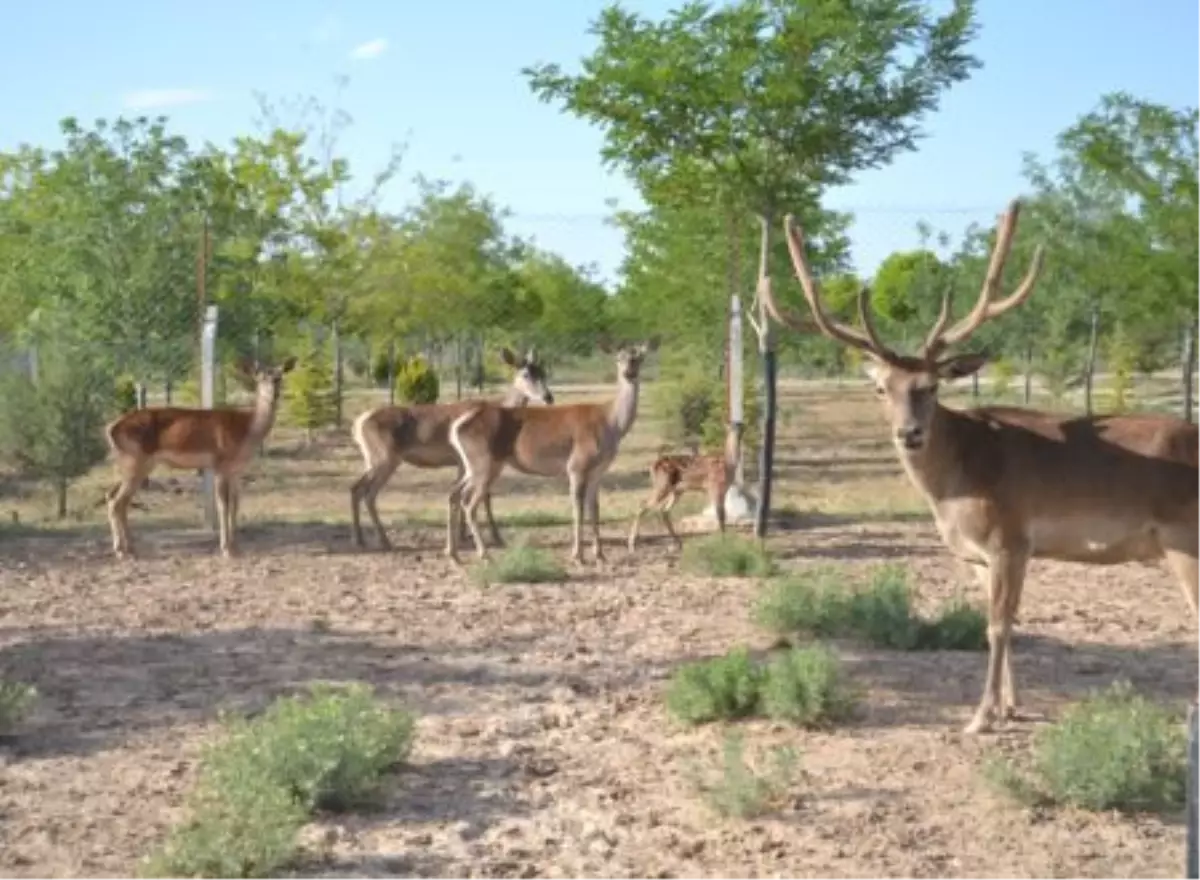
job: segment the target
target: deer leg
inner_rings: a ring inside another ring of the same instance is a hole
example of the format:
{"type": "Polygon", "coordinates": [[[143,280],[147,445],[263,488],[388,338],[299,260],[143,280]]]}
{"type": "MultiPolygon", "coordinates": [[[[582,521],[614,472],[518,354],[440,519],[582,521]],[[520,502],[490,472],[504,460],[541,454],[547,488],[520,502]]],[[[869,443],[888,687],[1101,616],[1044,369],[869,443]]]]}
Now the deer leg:
{"type": "Polygon", "coordinates": [[[363,503],[376,531],[381,549],[390,550],[392,546],[377,510],[377,496],[400,464],[400,459],[389,457],[369,467],[351,489],[352,515],[352,531],[354,543],[360,547],[365,546],[359,521],[359,503],[363,503]]]}
{"type": "Polygon", "coordinates": [[[455,562],[459,562],[457,552],[459,543],[464,539],[460,532],[465,530],[469,532],[466,520],[465,509],[470,479],[460,467],[458,477],[448,496],[447,531],[447,541],[444,555],[455,562]]]}
{"type": "Polygon", "coordinates": [[[682,542],[679,536],[674,529],[670,516],[670,512],[678,500],[679,496],[679,492],[672,492],[665,502],[660,508],[660,517],[664,526],[674,543],[677,549],[682,549],[682,542]]]}
{"type": "Polygon", "coordinates": [[[133,467],[122,474],[120,483],[111,487],[107,494],[108,514],[112,533],[114,554],[119,558],[132,558],[134,555],[131,544],[128,522],[128,509],[138,489],[149,475],[150,469],[143,467],[133,467]]]}
{"type": "Polygon", "coordinates": [[[230,529],[231,482],[227,476],[220,474],[214,474],[214,481],[215,497],[219,536],[219,551],[222,556],[230,557],[234,554],[229,541],[230,529]]]}
{"type": "Polygon", "coordinates": [[[573,523],[573,538],[571,554],[570,558],[572,562],[582,562],[581,550],[582,534],[582,524],[587,483],[583,475],[573,470],[568,470],[569,490],[572,507],[573,523]]]}
{"type": "Polygon", "coordinates": [[[479,528],[477,520],[477,509],[481,502],[487,497],[492,483],[498,475],[498,471],[490,465],[485,465],[486,470],[479,474],[479,479],[471,478],[469,492],[463,511],[475,543],[478,557],[481,561],[486,558],[486,546],[479,528]]]}
{"type": "Polygon", "coordinates": [[[588,515],[591,521],[593,537],[593,550],[594,562],[598,565],[602,564],[604,560],[599,523],[599,505],[598,498],[600,478],[601,474],[597,474],[589,482],[585,494],[588,515]]]}
{"type": "Polygon", "coordinates": [[[710,501],[713,505],[720,532],[723,533],[726,531],[726,519],[725,500],[727,487],[719,483],[710,486],[710,501]]]}
{"type": "Polygon", "coordinates": [[[489,490],[483,501],[485,512],[494,546],[503,548],[505,546],[505,542],[500,534],[492,511],[491,500],[491,493],[489,490]]]}
{"type": "MultiPolygon", "coordinates": [[[[1198,615],[1198,592],[1200,592],[1200,565],[1197,558],[1197,552],[1194,546],[1190,548],[1172,548],[1164,550],[1165,559],[1169,568],[1178,582],[1186,602],[1194,617],[1198,615]]],[[[1192,532],[1187,537],[1193,544],[1197,536],[1192,532]]]]}
{"type": "Polygon", "coordinates": [[[989,614],[988,629],[989,652],[984,690],[980,703],[971,721],[964,729],[964,733],[975,734],[991,731],[998,710],[1008,708],[1001,703],[1015,702],[1009,654],[1012,624],[1018,605],[1028,556],[1023,550],[1008,549],[991,558],[987,567],[987,578],[989,598],[988,610],[989,614]]]}

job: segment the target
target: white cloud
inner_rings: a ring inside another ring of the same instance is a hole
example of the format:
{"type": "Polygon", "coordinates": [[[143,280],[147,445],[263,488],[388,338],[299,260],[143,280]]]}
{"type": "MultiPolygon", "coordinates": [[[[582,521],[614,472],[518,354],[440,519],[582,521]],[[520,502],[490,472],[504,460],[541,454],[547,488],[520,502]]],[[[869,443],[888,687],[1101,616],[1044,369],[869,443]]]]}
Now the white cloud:
{"type": "Polygon", "coordinates": [[[388,45],[387,39],[383,38],[376,38],[358,45],[351,50],[350,54],[350,58],[357,60],[369,60],[374,59],[386,52],[388,45]]]}
{"type": "Polygon", "coordinates": [[[206,89],[195,89],[177,88],[175,89],[144,89],[125,93],[122,97],[123,107],[132,110],[144,110],[168,108],[210,101],[213,97],[212,92],[206,89]]]}

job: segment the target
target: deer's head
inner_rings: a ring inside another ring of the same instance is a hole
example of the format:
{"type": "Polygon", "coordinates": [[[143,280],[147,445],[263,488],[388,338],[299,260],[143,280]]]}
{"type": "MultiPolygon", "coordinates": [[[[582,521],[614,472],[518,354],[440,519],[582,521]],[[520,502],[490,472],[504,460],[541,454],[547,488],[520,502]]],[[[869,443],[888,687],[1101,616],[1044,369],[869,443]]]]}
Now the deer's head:
{"type": "Polygon", "coordinates": [[[548,405],[553,404],[554,397],[547,384],[547,376],[543,364],[537,360],[535,350],[531,347],[524,356],[518,356],[507,347],[501,350],[501,357],[505,364],[514,369],[513,387],[528,400],[541,402],[548,405]]]}
{"type": "Polygon", "coordinates": [[[826,312],[805,257],[802,232],[789,214],[784,223],[793,266],[812,314],[812,322],[783,311],[774,300],[764,264],[760,265],[759,294],[774,319],[799,332],[817,331],[848,346],[861,350],[867,356],[866,371],[887,414],[895,444],[908,453],[924,448],[938,404],[937,397],[940,382],[969,376],[986,364],[987,356],[981,353],[945,354],[948,347],[965,342],[985,321],[993,319],[1023,303],[1032,293],[1042,266],[1043,250],[1038,246],[1026,275],[1013,294],[994,302],[1011,246],[1020,206],[1015,200],[1001,219],[997,237],[981,293],[971,312],[951,327],[952,298],[950,290],[944,295],[939,315],[916,356],[900,354],[882,342],[873,321],[867,288],[859,292],[857,305],[862,331],[832,319],[826,312]]]}
{"type": "MultiPolygon", "coordinates": [[[[657,350],[660,341],[657,335],[641,343],[624,345],[615,348],[617,377],[619,381],[627,383],[635,383],[639,381],[641,365],[648,354],[657,350]]],[[[601,339],[599,343],[600,350],[610,353],[614,352],[613,346],[605,339],[601,339]]]]}
{"type": "Polygon", "coordinates": [[[260,399],[274,403],[278,400],[281,389],[283,376],[294,369],[296,362],[296,357],[289,357],[276,367],[260,364],[248,358],[241,360],[238,365],[240,373],[244,376],[248,384],[252,384],[255,389],[256,394],[260,399]]]}

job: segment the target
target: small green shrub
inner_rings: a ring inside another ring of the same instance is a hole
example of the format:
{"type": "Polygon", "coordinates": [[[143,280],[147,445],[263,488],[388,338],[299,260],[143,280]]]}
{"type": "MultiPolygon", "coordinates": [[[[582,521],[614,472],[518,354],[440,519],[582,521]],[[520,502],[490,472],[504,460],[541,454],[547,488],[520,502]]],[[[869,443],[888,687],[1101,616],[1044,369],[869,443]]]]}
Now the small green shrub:
{"type": "Polygon", "coordinates": [[[552,552],[522,544],[518,544],[494,554],[476,570],[475,575],[478,583],[483,586],[506,583],[556,583],[566,581],[569,574],[552,552]]]}
{"type": "Polygon", "coordinates": [[[1025,770],[1010,762],[994,761],[984,769],[989,779],[1022,800],[1071,805],[1090,810],[1152,811],[1169,812],[1183,808],[1186,792],[1186,728],[1176,714],[1134,693],[1128,682],[1120,682],[1068,709],[1059,721],[1036,733],[1029,767],[1025,770]]]}
{"type": "Polygon", "coordinates": [[[1016,367],[1010,359],[1001,357],[993,361],[990,367],[991,385],[992,394],[998,399],[1002,399],[1011,392],[1013,381],[1016,375],[1016,367]]]}
{"type": "Polygon", "coordinates": [[[123,413],[138,409],[137,384],[132,376],[125,374],[118,377],[114,383],[114,405],[117,413],[123,413]]]}
{"type": "Polygon", "coordinates": [[[780,802],[794,782],[798,758],[794,750],[786,747],[775,747],[770,750],[767,769],[763,774],[757,771],[746,760],[744,741],[740,731],[730,730],[725,733],[722,751],[722,764],[717,779],[709,781],[694,767],[690,773],[692,783],[710,806],[721,816],[745,819],[763,815],[780,802]]]}
{"type": "Polygon", "coordinates": [[[960,597],[953,601],[934,620],[923,620],[912,610],[912,594],[906,570],[896,565],[884,565],[876,568],[865,586],[848,590],[842,572],[829,566],[810,569],[772,583],[756,604],[753,615],[758,624],[781,635],[801,632],[820,637],[857,639],[879,647],[907,650],[980,650],[986,646],[986,617],[960,597]]]}
{"type": "Polygon", "coordinates": [[[191,818],[173,833],[160,851],[145,863],[144,872],[152,876],[255,877],[276,875],[294,857],[297,832],[314,810],[342,810],[375,804],[386,772],[410,753],[415,719],[410,713],[382,705],[365,685],[342,688],[314,686],[307,696],[278,699],[264,714],[252,720],[233,721],[229,737],[206,750],[199,779],[190,799],[191,818]]]}
{"type": "Polygon", "coordinates": [[[291,424],[303,429],[310,440],[314,431],[332,424],[336,417],[333,367],[331,358],[323,345],[312,339],[294,369],[283,382],[283,395],[286,416],[291,424]]]}
{"type": "Polygon", "coordinates": [[[755,714],[759,707],[765,671],[752,661],[746,649],[738,648],[723,656],[683,666],[676,671],[667,692],[666,701],[668,710],[677,718],[687,724],[699,724],[721,719],[743,718],[755,714]]]}
{"type": "Polygon", "coordinates": [[[775,572],[776,566],[768,551],[756,541],[731,533],[708,536],[686,543],[679,562],[685,571],[717,577],[767,577],[775,572]]]}
{"type": "Polygon", "coordinates": [[[37,698],[37,691],[33,686],[23,683],[0,680],[0,735],[7,735],[21,723],[33,708],[37,698]]]}
{"type": "MultiPolygon", "coordinates": [[[[390,376],[391,365],[388,347],[384,346],[374,354],[371,363],[371,379],[376,387],[387,388],[390,376]]],[[[401,362],[398,350],[396,354],[397,362],[396,367],[398,372],[401,362]]]]}
{"type": "Polygon", "coordinates": [[[833,652],[821,644],[788,650],[778,654],[770,661],[761,691],[763,711],[770,717],[803,726],[813,726],[845,718],[853,707],[855,700],[845,681],[839,660],[833,652]]]}
{"type": "MultiPolygon", "coordinates": [[[[656,383],[650,395],[652,408],[663,418],[664,438],[674,445],[689,445],[694,443],[707,450],[716,451],[725,448],[728,414],[726,410],[726,382],[713,371],[686,368],[679,376],[656,383]]],[[[742,437],[743,455],[749,459],[756,457],[761,441],[761,407],[752,376],[746,373],[743,384],[744,431],[742,437]]]]}
{"type": "Polygon", "coordinates": [[[397,399],[403,403],[416,404],[436,403],[440,393],[440,382],[436,372],[421,356],[413,356],[397,367],[395,391],[397,399]]]}

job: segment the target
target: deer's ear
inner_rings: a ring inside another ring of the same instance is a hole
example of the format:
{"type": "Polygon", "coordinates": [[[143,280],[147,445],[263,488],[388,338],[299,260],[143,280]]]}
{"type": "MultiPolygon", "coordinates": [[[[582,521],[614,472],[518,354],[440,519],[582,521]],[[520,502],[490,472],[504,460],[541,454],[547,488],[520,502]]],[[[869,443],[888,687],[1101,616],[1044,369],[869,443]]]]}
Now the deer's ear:
{"type": "Polygon", "coordinates": [[[287,373],[293,370],[297,362],[297,358],[294,356],[290,356],[281,364],[281,373],[287,373]]]}
{"type": "Polygon", "coordinates": [[[940,378],[950,380],[967,377],[975,373],[985,365],[989,359],[987,353],[966,353],[949,357],[936,362],[936,372],[940,378]]]}
{"type": "Polygon", "coordinates": [[[506,347],[501,350],[500,357],[505,364],[515,368],[519,365],[519,362],[512,350],[506,347]]]}

